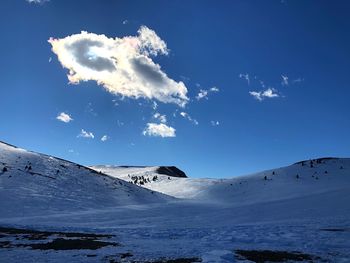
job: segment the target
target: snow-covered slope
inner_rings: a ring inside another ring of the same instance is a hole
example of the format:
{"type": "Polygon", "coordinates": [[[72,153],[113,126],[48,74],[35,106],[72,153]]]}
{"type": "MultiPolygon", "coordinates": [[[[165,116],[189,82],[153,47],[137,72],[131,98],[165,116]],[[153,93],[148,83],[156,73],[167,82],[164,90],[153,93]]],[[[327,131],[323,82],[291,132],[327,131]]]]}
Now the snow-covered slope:
{"type": "Polygon", "coordinates": [[[240,205],[289,199],[337,191],[344,191],[350,193],[350,159],[346,158],[320,158],[322,159],[310,160],[294,164],[289,166],[257,173],[252,175],[236,177],[231,179],[225,180],[221,183],[213,185],[207,188],[205,192],[201,193],[196,197],[209,200],[216,200],[222,202],[228,202],[235,205],[240,205]]]}
{"type": "Polygon", "coordinates": [[[311,160],[300,162],[289,166],[245,176],[241,176],[230,179],[207,179],[177,178],[161,175],[157,173],[157,167],[134,167],[130,168],[113,166],[92,166],[92,168],[118,178],[137,184],[146,188],[180,198],[191,198],[208,202],[214,202],[227,203],[231,205],[241,205],[295,198],[328,192],[337,191],[350,191],[350,159],[342,158],[320,158],[322,159],[311,160]]]}
{"type": "Polygon", "coordinates": [[[46,230],[82,232],[101,232],[112,236],[109,240],[121,246],[110,246],[92,251],[88,249],[63,251],[29,249],[24,247],[39,243],[52,245],[51,240],[24,240],[23,235],[18,235],[19,230],[0,230],[0,245],[1,259],[7,262],[45,262],[166,262],[166,258],[175,259],[167,262],[247,262],[236,257],[233,251],[257,254],[270,254],[277,250],[281,253],[299,251],[325,262],[350,262],[350,159],[319,159],[250,175],[226,179],[200,179],[182,178],[159,174],[158,167],[130,167],[96,166],[94,170],[60,159],[27,151],[0,143],[0,226],[46,230]],[[181,260],[184,258],[197,258],[201,260],[181,260]],[[154,190],[169,194],[164,195],[154,190]]]}
{"type": "Polygon", "coordinates": [[[95,171],[88,168],[71,162],[45,155],[31,152],[0,142],[0,213],[1,217],[12,216],[46,214],[57,212],[62,212],[91,209],[139,204],[164,202],[172,198],[146,189],[95,171]]]}
{"type": "Polygon", "coordinates": [[[215,179],[198,179],[179,177],[170,176],[159,173],[159,166],[141,167],[133,167],[106,165],[98,165],[89,167],[99,172],[100,171],[109,175],[115,178],[118,178],[143,187],[147,188],[151,190],[160,192],[178,198],[192,198],[199,194],[202,191],[212,185],[220,182],[223,180],[215,179]]]}

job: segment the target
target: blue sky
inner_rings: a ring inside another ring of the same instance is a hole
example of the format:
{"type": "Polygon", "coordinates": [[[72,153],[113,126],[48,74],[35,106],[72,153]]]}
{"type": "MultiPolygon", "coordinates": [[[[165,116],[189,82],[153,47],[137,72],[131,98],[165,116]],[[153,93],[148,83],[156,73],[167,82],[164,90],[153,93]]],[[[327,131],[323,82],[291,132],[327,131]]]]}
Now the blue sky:
{"type": "Polygon", "coordinates": [[[349,80],[350,66],[349,1],[131,1],[53,0],[37,3],[24,0],[4,0],[0,2],[1,53],[0,68],[1,74],[0,139],[25,148],[54,155],[84,164],[171,165],[176,165],[192,177],[228,177],[290,164],[298,160],[324,156],[336,156],[345,157],[350,155],[349,80]],[[75,75],[68,80],[69,69],[73,70],[75,75]]]}

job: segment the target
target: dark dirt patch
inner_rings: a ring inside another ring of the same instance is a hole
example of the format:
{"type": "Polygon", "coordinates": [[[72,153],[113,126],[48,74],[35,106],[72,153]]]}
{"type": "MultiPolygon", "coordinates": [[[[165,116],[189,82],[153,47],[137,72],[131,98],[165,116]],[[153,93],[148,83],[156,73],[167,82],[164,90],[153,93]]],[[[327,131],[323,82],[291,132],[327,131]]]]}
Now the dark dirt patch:
{"type": "Polygon", "coordinates": [[[110,238],[114,236],[112,235],[103,234],[83,233],[70,232],[46,231],[41,231],[29,229],[9,228],[4,227],[0,227],[0,235],[23,235],[23,239],[24,238],[31,240],[34,240],[45,239],[50,236],[55,235],[62,237],[75,238],[88,238],[92,239],[105,238],[110,238]]]}
{"type": "Polygon", "coordinates": [[[11,247],[11,243],[8,241],[0,241],[0,248],[10,248],[11,247]]]}
{"type": "Polygon", "coordinates": [[[257,263],[274,262],[300,261],[307,261],[312,262],[315,260],[320,260],[320,258],[307,254],[299,252],[278,251],[264,250],[235,250],[236,256],[237,254],[238,259],[244,259],[252,261],[257,263]]]}
{"type": "Polygon", "coordinates": [[[87,239],[70,239],[58,238],[50,242],[44,243],[23,244],[15,245],[18,247],[29,247],[36,250],[78,250],[82,249],[95,250],[103,247],[110,246],[117,246],[118,244],[119,243],[102,241],[87,239]]]}
{"type": "MultiPolygon", "coordinates": [[[[202,262],[202,259],[195,257],[193,258],[183,258],[171,259],[163,258],[155,260],[147,261],[138,261],[132,260],[126,262],[133,263],[193,263],[202,262]]],[[[117,263],[121,262],[120,259],[123,259],[122,254],[120,254],[112,257],[116,257],[118,258],[113,258],[110,256],[109,256],[104,259],[107,259],[109,263],[117,263]]],[[[131,253],[130,256],[133,256],[131,253]]],[[[130,253],[126,253],[124,254],[128,254],[130,253]]]]}
{"type": "Polygon", "coordinates": [[[137,263],[192,263],[201,262],[203,261],[199,258],[193,257],[195,258],[186,258],[168,259],[161,259],[153,261],[145,262],[134,262],[137,263]]]}
{"type": "Polygon", "coordinates": [[[321,230],[321,231],[336,232],[342,232],[349,231],[349,229],[335,228],[324,228],[319,230],[321,230]]]}
{"type": "Polygon", "coordinates": [[[113,242],[106,241],[101,239],[111,238],[113,235],[100,234],[86,233],[64,232],[52,231],[54,232],[46,231],[39,231],[30,229],[8,228],[4,227],[0,227],[0,235],[6,240],[0,241],[0,249],[3,248],[5,249],[10,248],[28,248],[40,250],[77,250],[84,249],[95,250],[107,246],[119,246],[120,244],[113,242]],[[19,240],[23,241],[20,244],[16,243],[12,243],[11,239],[19,240]],[[42,242],[47,240],[48,238],[50,238],[50,242],[42,242]],[[39,244],[38,242],[32,243],[33,240],[37,241],[41,241],[39,244]]]}

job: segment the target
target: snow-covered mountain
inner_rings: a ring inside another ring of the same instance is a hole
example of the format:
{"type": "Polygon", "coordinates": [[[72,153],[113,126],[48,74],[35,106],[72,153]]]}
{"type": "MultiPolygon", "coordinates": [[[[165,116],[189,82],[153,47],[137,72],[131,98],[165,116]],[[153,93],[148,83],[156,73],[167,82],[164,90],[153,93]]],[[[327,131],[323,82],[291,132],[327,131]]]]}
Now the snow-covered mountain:
{"type": "Polygon", "coordinates": [[[302,259],[314,262],[350,262],[350,158],[327,158],[303,161],[289,166],[244,176],[222,179],[187,178],[175,167],[94,166],[90,168],[57,158],[24,150],[4,143],[0,143],[0,251],[4,262],[39,262],[225,262],[269,262],[275,260],[293,262],[302,259]],[[101,238],[109,238],[101,242],[94,237],[86,238],[86,232],[102,233],[101,238]],[[73,247],[103,246],[92,252],[90,248],[77,251],[73,247]],[[22,230],[18,228],[45,230],[41,232],[22,230]],[[63,234],[59,231],[84,232],[63,234]],[[67,239],[58,238],[65,235],[67,239]]]}
{"type": "Polygon", "coordinates": [[[118,178],[154,191],[156,191],[179,198],[192,198],[197,195],[201,191],[206,189],[211,185],[219,182],[223,180],[211,179],[198,179],[188,178],[181,173],[177,175],[176,171],[182,171],[175,167],[176,169],[173,168],[174,173],[165,174],[161,166],[137,167],[127,166],[99,165],[91,166],[89,167],[99,172],[100,171],[111,176],[111,177],[118,178]]]}
{"type": "Polygon", "coordinates": [[[328,192],[347,190],[350,186],[350,159],[346,158],[322,158],[318,159],[302,161],[289,166],[261,172],[250,175],[235,177],[231,179],[201,179],[174,177],[159,174],[158,167],[132,167],[104,166],[90,166],[97,171],[101,171],[115,178],[119,178],[152,190],[156,191],[179,198],[193,198],[210,202],[214,201],[236,205],[248,204],[295,198],[328,192]]]}
{"type": "Polygon", "coordinates": [[[145,189],[116,178],[114,178],[81,165],[57,158],[24,150],[11,145],[0,142],[0,214],[2,218],[9,216],[47,214],[60,211],[72,211],[108,207],[123,206],[147,203],[164,202],[171,199],[170,197],[145,189]]]}

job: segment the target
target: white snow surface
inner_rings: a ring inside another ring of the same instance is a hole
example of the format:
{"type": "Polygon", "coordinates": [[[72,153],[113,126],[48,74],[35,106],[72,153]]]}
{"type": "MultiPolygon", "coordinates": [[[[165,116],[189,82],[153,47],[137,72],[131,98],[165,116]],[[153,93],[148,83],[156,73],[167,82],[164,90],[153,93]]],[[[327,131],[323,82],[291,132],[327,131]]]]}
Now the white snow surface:
{"type": "Polygon", "coordinates": [[[157,167],[138,167],[94,166],[95,172],[73,163],[49,156],[31,152],[0,143],[0,226],[46,230],[103,233],[116,235],[111,239],[123,245],[116,247],[105,247],[94,251],[86,250],[44,251],[25,248],[0,248],[1,259],[5,262],[108,262],[111,257],[118,262],[150,262],[159,260],[198,257],[204,262],[251,262],[237,257],[233,251],[238,249],[298,251],[320,257],[313,262],[350,262],[350,159],[342,158],[324,159],[320,162],[309,161],[245,176],[241,176],[228,179],[197,179],[172,177],[156,174],[157,167]],[[142,176],[149,179],[142,187],[129,183],[132,176],[142,176]],[[130,252],[131,257],[121,259],[120,254],[130,252]],[[28,171],[25,166],[30,164],[32,169],[28,171]],[[3,167],[7,167],[7,171],[3,172],[3,167]],[[151,180],[157,175],[157,180],[151,180]]]}

